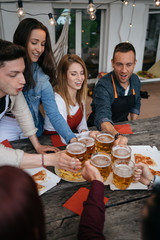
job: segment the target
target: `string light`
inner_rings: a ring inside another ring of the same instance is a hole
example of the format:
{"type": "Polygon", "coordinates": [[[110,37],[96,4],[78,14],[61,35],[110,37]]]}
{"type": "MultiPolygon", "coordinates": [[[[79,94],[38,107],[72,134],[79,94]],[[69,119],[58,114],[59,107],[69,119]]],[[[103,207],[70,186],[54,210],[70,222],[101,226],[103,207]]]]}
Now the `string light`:
{"type": "Polygon", "coordinates": [[[129,3],[129,1],[127,0],[121,0],[126,7],[129,3]]]}
{"type": "Polygon", "coordinates": [[[154,2],[156,6],[160,6],[160,0],[154,0],[154,2]]]}
{"type": "Polygon", "coordinates": [[[19,17],[23,16],[25,12],[24,11],[22,0],[18,0],[18,7],[17,11],[18,17],[19,17]]]}
{"type": "Polygon", "coordinates": [[[54,18],[53,17],[52,13],[50,13],[48,14],[49,18],[49,22],[51,26],[55,25],[56,23],[54,18]]]}
{"type": "Polygon", "coordinates": [[[96,8],[94,4],[93,5],[93,0],[89,0],[89,4],[87,8],[87,12],[90,14],[92,14],[96,12],[96,8]]]}
{"type": "Polygon", "coordinates": [[[89,18],[91,18],[89,19],[93,21],[97,18],[96,17],[95,13],[91,13],[93,14],[90,14],[89,18]]]}

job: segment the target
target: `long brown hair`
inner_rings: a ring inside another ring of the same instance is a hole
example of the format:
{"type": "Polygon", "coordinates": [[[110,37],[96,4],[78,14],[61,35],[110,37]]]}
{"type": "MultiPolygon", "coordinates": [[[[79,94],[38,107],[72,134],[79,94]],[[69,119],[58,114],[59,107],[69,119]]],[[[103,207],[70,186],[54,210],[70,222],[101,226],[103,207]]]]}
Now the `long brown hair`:
{"type": "Polygon", "coordinates": [[[4,166],[0,168],[0,239],[11,240],[9,239],[18,240],[45,240],[45,230],[44,215],[42,206],[40,198],[39,198],[35,182],[33,181],[32,177],[22,170],[18,168],[10,166],[4,166]]]}
{"type": "MultiPolygon", "coordinates": [[[[48,75],[50,78],[50,82],[53,86],[55,79],[55,74],[56,64],[52,50],[50,37],[48,29],[39,21],[35,19],[31,18],[26,18],[20,22],[14,34],[13,38],[13,42],[24,47],[25,47],[26,51],[28,43],[32,30],[37,29],[42,29],[46,34],[46,39],[45,48],[43,54],[39,57],[38,62],[38,63],[41,67],[44,73],[48,75]]],[[[26,69],[25,73],[27,89],[28,89],[32,86],[34,86],[33,76],[34,75],[30,74],[32,63],[29,56],[27,51],[26,52],[27,56],[26,69]]]]}
{"type": "Polygon", "coordinates": [[[84,71],[84,81],[81,88],[77,91],[76,100],[78,104],[81,108],[82,110],[82,101],[86,102],[84,101],[86,100],[87,86],[87,70],[84,61],[78,56],[74,54],[67,54],[63,56],[58,65],[57,70],[57,79],[54,87],[54,91],[61,95],[61,96],[64,100],[66,105],[68,115],[70,115],[69,106],[70,104],[74,105],[71,98],[70,97],[67,87],[67,72],[71,64],[72,65],[74,63],[79,63],[82,67],[84,71]]]}

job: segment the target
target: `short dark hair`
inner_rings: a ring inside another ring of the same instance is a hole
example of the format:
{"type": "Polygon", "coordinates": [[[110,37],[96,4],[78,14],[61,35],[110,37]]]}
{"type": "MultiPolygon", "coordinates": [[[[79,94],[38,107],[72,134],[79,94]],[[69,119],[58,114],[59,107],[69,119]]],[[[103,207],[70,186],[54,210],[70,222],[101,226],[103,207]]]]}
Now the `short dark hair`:
{"type": "Polygon", "coordinates": [[[0,168],[0,239],[11,240],[9,239],[24,240],[45,240],[45,229],[44,214],[42,205],[40,197],[38,195],[36,184],[32,178],[27,173],[20,169],[12,166],[4,166],[0,168]]]}
{"type": "Polygon", "coordinates": [[[0,67],[3,67],[5,63],[5,61],[10,61],[21,58],[25,58],[25,49],[21,46],[14,44],[11,42],[4,40],[0,39],[0,67]]]}
{"type": "Polygon", "coordinates": [[[135,56],[135,60],[136,58],[136,52],[134,47],[131,43],[123,42],[121,44],[120,42],[117,46],[116,44],[113,54],[113,60],[114,62],[115,53],[117,52],[121,52],[125,53],[130,51],[134,51],[133,52],[135,56]]]}
{"type": "Polygon", "coordinates": [[[148,199],[144,206],[145,207],[147,211],[145,215],[143,216],[142,214],[142,239],[145,240],[151,240],[149,239],[155,240],[159,240],[160,238],[160,230],[159,232],[160,226],[160,184],[156,184],[153,190],[151,198],[150,198],[148,202],[148,199]]]}

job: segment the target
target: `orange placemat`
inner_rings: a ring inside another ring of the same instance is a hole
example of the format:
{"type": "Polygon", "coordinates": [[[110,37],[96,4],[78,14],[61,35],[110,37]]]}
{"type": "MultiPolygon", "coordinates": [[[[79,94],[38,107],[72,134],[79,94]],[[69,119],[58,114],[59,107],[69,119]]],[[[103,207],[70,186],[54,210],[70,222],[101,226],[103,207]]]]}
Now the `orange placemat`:
{"type": "Polygon", "coordinates": [[[1,142],[1,145],[2,143],[5,147],[14,148],[12,146],[7,139],[1,142]]]}
{"type": "MultiPolygon", "coordinates": [[[[82,187],[74,194],[73,195],[73,196],[64,203],[63,207],[67,207],[66,208],[81,216],[83,209],[83,202],[87,200],[89,192],[89,189],[82,187]]],[[[106,204],[109,199],[105,197],[104,198],[104,203],[106,204]]]]}
{"type": "Polygon", "coordinates": [[[53,135],[52,134],[51,139],[53,146],[57,147],[66,146],[61,140],[61,139],[59,135],[53,135]]]}
{"type": "Polygon", "coordinates": [[[124,124],[122,125],[114,125],[115,129],[121,134],[133,134],[132,130],[129,124],[124,124]]]}

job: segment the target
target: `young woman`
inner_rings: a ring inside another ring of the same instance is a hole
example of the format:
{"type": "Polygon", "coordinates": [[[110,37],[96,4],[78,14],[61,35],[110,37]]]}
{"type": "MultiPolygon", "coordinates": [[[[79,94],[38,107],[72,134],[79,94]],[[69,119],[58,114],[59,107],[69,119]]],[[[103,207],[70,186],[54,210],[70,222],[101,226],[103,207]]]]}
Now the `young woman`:
{"type": "MultiPolygon", "coordinates": [[[[87,87],[87,70],[84,61],[78,56],[74,54],[68,54],[63,56],[57,68],[57,79],[54,88],[56,102],[59,110],[62,115],[72,130],[73,131],[77,130],[79,134],[80,133],[88,130],[87,124],[86,122],[85,103],[87,87]]],[[[44,125],[45,133],[55,131],[55,129],[46,115],[44,125]]]]}
{"type": "MultiPolygon", "coordinates": [[[[42,23],[35,19],[30,18],[26,18],[20,22],[14,34],[13,42],[24,47],[25,47],[27,56],[25,64],[26,64],[26,68],[24,73],[26,81],[25,89],[24,87],[23,91],[24,95],[29,107],[33,117],[35,125],[38,129],[37,136],[41,135],[43,131],[43,127],[44,121],[43,117],[39,109],[41,103],[42,103],[45,113],[49,119],[51,124],[56,130],[65,140],[68,143],[72,139],[76,137],[71,130],[68,125],[59,112],[56,104],[52,86],[55,80],[55,69],[56,65],[51,47],[51,43],[49,34],[48,30],[42,23]]],[[[3,139],[0,140],[2,141],[5,139],[11,140],[15,140],[24,137],[21,134],[21,130],[12,115],[7,114],[3,120],[5,125],[7,124],[9,131],[5,127],[5,131],[3,134],[3,125],[1,122],[1,136],[4,135],[3,139]]]]}

